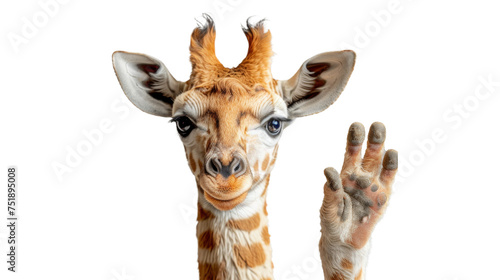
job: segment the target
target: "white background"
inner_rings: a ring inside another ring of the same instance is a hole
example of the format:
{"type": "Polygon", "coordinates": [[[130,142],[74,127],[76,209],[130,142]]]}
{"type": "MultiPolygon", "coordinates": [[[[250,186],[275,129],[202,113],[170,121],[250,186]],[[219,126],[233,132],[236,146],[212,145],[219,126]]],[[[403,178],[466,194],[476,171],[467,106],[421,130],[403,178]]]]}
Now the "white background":
{"type": "MultiPolygon", "coordinates": [[[[112,69],[111,54],[115,49],[146,53],[162,60],[178,80],[187,80],[190,73],[188,43],[196,19],[205,11],[213,15],[217,30],[217,55],[226,66],[236,66],[246,54],[248,44],[239,26],[250,16],[269,19],[267,25],[272,32],[274,49],[273,72],[276,79],[286,79],[292,76],[304,60],[320,52],[353,48],[358,54],[354,72],[344,92],[336,103],[323,113],[298,120],[284,132],[268,195],[269,215],[276,279],[322,279],[321,263],[315,258],[319,236],[319,210],[324,182],[323,169],[328,166],[341,167],[347,129],[353,121],[362,122],[367,129],[373,121],[383,121],[387,128],[387,147],[398,149],[400,157],[400,173],[387,214],[375,231],[366,279],[427,279],[431,280],[500,279],[497,273],[500,247],[499,208],[500,185],[498,181],[500,80],[499,5],[492,1],[373,0],[369,1],[251,1],[233,0],[184,1],[84,1],[68,0],[47,12],[40,4],[50,0],[2,1],[0,8],[1,84],[0,120],[1,124],[0,165],[5,182],[8,164],[19,167],[18,274],[7,272],[6,219],[0,218],[0,279],[138,279],[197,279],[197,242],[195,234],[195,183],[173,124],[166,119],[143,114],[125,99],[112,69]],[[98,130],[103,120],[112,126],[81,160],[58,178],[53,165],[66,165],[69,152],[86,143],[85,132],[98,130]],[[488,91],[480,79],[496,81],[488,91]],[[31,22],[37,28],[23,35],[31,22]]],[[[6,181],[0,191],[0,217],[6,217],[6,181]]]]}

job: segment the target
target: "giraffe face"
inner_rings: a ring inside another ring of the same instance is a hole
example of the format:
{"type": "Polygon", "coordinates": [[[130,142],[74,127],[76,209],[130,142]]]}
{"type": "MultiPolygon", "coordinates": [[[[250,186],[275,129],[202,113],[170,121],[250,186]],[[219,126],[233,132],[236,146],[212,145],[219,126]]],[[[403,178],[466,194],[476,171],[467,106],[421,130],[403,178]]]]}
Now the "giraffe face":
{"type": "Polygon", "coordinates": [[[113,65],[122,89],[133,104],[143,111],[153,115],[171,118],[176,124],[179,135],[184,145],[189,165],[206,200],[219,210],[230,210],[245,201],[250,202],[258,190],[258,183],[270,174],[277,152],[278,142],[284,128],[290,120],[320,112],[331,106],[341,93],[349,78],[354,66],[355,54],[351,51],[330,52],[319,54],[305,61],[293,77],[287,80],[279,81],[273,79],[270,68],[272,52],[270,31],[265,31],[262,21],[254,25],[248,24],[244,31],[249,43],[248,54],[236,68],[224,68],[215,55],[215,29],[212,19],[207,16],[205,25],[200,26],[193,31],[190,45],[192,72],[188,82],[177,81],[162,62],[155,58],[142,54],[118,51],[113,54],[113,65]]]}
{"type": "Polygon", "coordinates": [[[256,185],[271,172],[277,152],[278,142],[284,128],[289,121],[286,103],[270,88],[259,84],[248,86],[239,79],[233,78],[224,78],[214,83],[195,87],[180,95],[173,104],[173,120],[176,124],[179,136],[183,143],[190,168],[195,176],[200,190],[207,201],[220,210],[230,210],[246,199],[248,191],[253,191],[252,186],[256,185]]]}

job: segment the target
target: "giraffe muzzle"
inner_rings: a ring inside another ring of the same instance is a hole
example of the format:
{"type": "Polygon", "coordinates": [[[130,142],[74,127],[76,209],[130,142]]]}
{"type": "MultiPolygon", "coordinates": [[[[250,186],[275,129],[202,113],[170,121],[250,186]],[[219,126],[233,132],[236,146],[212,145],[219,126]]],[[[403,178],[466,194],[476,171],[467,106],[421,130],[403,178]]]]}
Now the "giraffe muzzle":
{"type": "Polygon", "coordinates": [[[199,184],[206,200],[219,210],[230,210],[245,200],[246,196],[252,185],[252,176],[248,168],[247,159],[237,152],[226,153],[224,158],[224,153],[217,151],[208,156],[205,161],[205,173],[199,177],[199,184]]]}
{"type": "Polygon", "coordinates": [[[217,156],[213,156],[207,160],[206,166],[206,170],[209,175],[215,177],[220,174],[226,179],[233,175],[237,178],[245,174],[247,167],[246,161],[239,155],[235,155],[229,164],[226,165],[225,166],[217,156]]]}

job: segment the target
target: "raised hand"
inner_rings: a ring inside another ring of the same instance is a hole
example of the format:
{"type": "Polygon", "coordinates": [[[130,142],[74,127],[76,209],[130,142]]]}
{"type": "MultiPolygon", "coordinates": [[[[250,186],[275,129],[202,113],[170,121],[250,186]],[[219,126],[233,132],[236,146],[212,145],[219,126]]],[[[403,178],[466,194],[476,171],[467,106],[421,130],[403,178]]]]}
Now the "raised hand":
{"type": "Polygon", "coordinates": [[[343,167],[340,174],[333,168],[326,168],[324,172],[327,179],[324,189],[325,194],[321,212],[322,237],[320,245],[325,275],[329,269],[329,274],[341,273],[345,280],[358,274],[366,260],[358,259],[360,255],[366,256],[367,250],[366,245],[370,239],[371,233],[385,211],[392,191],[391,187],[394,180],[398,164],[397,152],[393,150],[385,151],[384,144],[386,133],[385,126],[381,123],[377,122],[372,124],[369,131],[367,148],[363,157],[360,156],[365,136],[365,130],[362,124],[354,123],[350,126],[347,140],[347,144],[343,167]],[[365,251],[361,255],[355,251],[365,251]]]}

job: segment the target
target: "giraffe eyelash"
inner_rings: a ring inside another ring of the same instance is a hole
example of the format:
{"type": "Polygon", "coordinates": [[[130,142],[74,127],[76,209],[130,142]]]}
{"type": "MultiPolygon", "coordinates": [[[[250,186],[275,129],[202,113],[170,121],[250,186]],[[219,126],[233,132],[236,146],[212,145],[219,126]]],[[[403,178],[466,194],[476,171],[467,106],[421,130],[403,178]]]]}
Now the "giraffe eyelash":
{"type": "Polygon", "coordinates": [[[196,124],[196,121],[192,120],[194,119],[187,115],[179,115],[177,116],[172,117],[172,119],[168,122],[173,123],[171,122],[176,122],[180,119],[184,117],[186,117],[194,124],[196,124]]]}
{"type": "Polygon", "coordinates": [[[271,116],[266,118],[262,121],[261,120],[260,126],[265,126],[270,120],[275,119],[281,122],[283,126],[284,127],[285,127],[294,120],[290,119],[281,117],[271,116]]]}
{"type": "Polygon", "coordinates": [[[271,113],[267,115],[263,118],[262,119],[260,123],[262,125],[268,122],[269,120],[274,118],[275,119],[280,121],[284,124],[290,123],[293,120],[285,117],[275,115],[275,112],[271,112],[271,113]]]}

